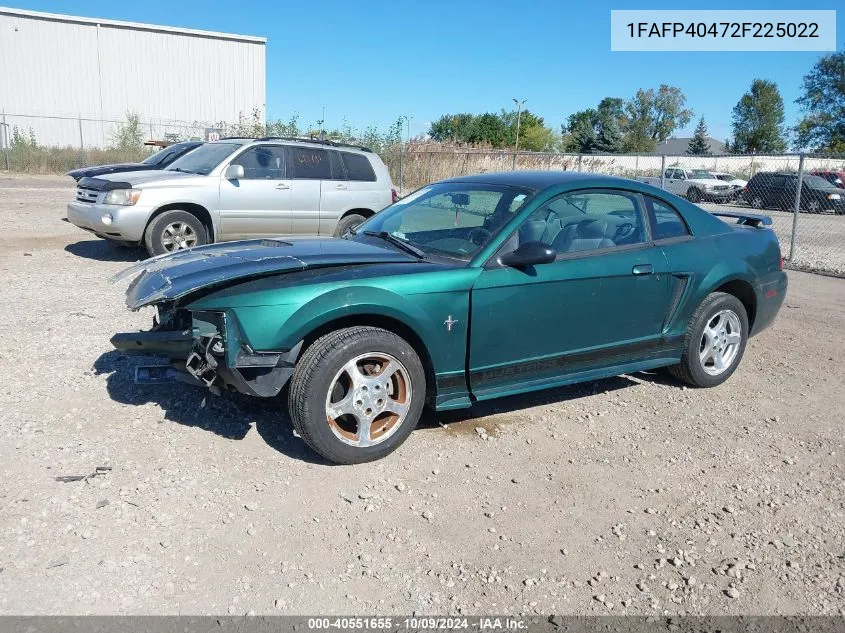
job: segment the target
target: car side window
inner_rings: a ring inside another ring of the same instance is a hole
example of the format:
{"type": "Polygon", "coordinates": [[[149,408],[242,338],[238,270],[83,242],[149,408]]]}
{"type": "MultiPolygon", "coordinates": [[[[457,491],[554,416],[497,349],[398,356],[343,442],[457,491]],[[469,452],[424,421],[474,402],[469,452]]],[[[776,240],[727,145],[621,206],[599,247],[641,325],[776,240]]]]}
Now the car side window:
{"type": "Polygon", "coordinates": [[[553,199],[535,211],[518,230],[519,243],[538,241],[548,244],[561,256],[575,253],[606,249],[646,242],[644,217],[638,201],[638,194],[618,191],[600,191],[593,191],[568,193],[553,199]]]}
{"type": "Polygon", "coordinates": [[[307,179],[328,180],[332,179],[330,159],[327,151],[315,148],[297,147],[288,147],[288,152],[291,177],[295,179],[307,179]]]}
{"type": "Polygon", "coordinates": [[[333,150],[328,150],[327,152],[329,156],[331,177],[332,180],[346,180],[347,178],[341,161],[340,152],[333,150]]]}
{"type": "Polygon", "coordinates": [[[241,165],[244,170],[244,179],[260,179],[281,180],[286,178],[285,171],[285,155],[282,146],[257,146],[249,149],[232,161],[233,165],[241,165]]]}
{"type": "Polygon", "coordinates": [[[650,196],[644,196],[645,205],[651,221],[653,240],[659,240],[689,236],[691,234],[684,220],[678,212],[667,204],[650,196]]]}
{"type": "Polygon", "coordinates": [[[376,175],[370,162],[365,156],[348,152],[339,152],[345,165],[349,181],[355,181],[374,182],[377,180],[376,175]]]}

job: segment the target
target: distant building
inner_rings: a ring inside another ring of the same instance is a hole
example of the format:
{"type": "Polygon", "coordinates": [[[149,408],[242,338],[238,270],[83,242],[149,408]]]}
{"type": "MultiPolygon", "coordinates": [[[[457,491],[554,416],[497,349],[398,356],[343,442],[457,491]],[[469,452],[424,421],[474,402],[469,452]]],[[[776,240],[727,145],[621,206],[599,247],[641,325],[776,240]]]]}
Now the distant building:
{"type": "MultiPolygon", "coordinates": [[[[241,114],[249,118],[256,109],[263,120],[265,109],[265,60],[266,38],[155,25],[53,14],[0,7],[0,58],[2,65],[0,84],[0,134],[8,141],[15,126],[28,137],[30,129],[39,144],[79,146],[81,136],[86,147],[101,147],[108,144],[117,122],[124,121],[128,111],[137,113],[144,124],[144,136],[159,136],[180,131],[178,121],[186,126],[237,121],[241,114]]],[[[202,125],[191,128],[193,135],[203,135],[202,125]]]]}
{"type": "MultiPolygon", "coordinates": [[[[658,144],[653,154],[658,155],[685,155],[692,137],[672,137],[658,144]]],[[[711,154],[725,154],[725,144],[711,137],[706,137],[709,144],[709,150],[711,154]]]]}

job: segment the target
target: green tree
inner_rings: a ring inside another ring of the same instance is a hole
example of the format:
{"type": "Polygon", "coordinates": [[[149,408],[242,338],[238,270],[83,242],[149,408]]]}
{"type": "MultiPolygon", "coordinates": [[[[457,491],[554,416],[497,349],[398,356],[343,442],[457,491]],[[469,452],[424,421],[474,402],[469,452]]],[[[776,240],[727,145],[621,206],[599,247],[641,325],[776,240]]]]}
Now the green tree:
{"type": "Polygon", "coordinates": [[[786,148],[784,121],[784,104],[776,83],[766,80],[754,79],[749,91],[744,94],[733,109],[733,139],[732,152],[742,154],[783,152],[786,148]]]}
{"type": "Polygon", "coordinates": [[[125,117],[125,121],[117,123],[115,129],[111,135],[111,139],[113,146],[119,149],[139,149],[143,148],[144,136],[140,120],[140,116],[135,112],[127,111],[125,117]]]}
{"type": "Polygon", "coordinates": [[[475,144],[488,144],[495,148],[500,148],[506,145],[509,135],[509,131],[501,116],[490,113],[475,116],[468,132],[468,136],[465,141],[475,144]]]}
{"type": "Polygon", "coordinates": [[[546,126],[538,126],[534,125],[520,132],[520,149],[524,149],[528,151],[547,152],[554,149],[557,139],[556,135],[552,129],[546,126]]]}
{"type": "Polygon", "coordinates": [[[433,140],[440,142],[466,142],[471,133],[471,129],[474,122],[474,115],[467,113],[455,114],[457,115],[446,114],[441,117],[430,125],[429,134],[433,140]]]}
{"type": "Polygon", "coordinates": [[[686,153],[690,155],[711,155],[707,133],[707,127],[703,116],[701,117],[697,125],[692,139],[689,141],[686,153]]]}
{"type": "Polygon", "coordinates": [[[804,111],[804,116],[796,128],[798,146],[835,152],[845,152],[845,51],[839,51],[820,58],[809,73],[803,79],[803,94],[797,101],[804,111]]]}
{"type": "Polygon", "coordinates": [[[624,104],[628,128],[624,144],[627,151],[636,152],[653,152],[658,142],[664,141],[677,129],[686,125],[692,117],[692,110],[686,108],[686,97],[678,87],[661,84],[658,89],[638,90],[634,97],[624,104]]]}

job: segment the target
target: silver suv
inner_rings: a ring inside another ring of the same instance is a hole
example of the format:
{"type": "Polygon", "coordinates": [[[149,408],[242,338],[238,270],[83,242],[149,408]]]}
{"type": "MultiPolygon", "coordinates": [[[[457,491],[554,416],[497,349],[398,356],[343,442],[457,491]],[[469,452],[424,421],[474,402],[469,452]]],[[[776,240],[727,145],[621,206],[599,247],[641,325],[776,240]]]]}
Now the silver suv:
{"type": "Polygon", "coordinates": [[[67,207],[68,220],[75,225],[113,242],[145,246],[152,256],[207,243],[291,234],[318,234],[339,236],[398,199],[388,169],[377,155],[366,148],[325,141],[271,138],[258,139],[225,139],[204,145],[177,160],[164,170],[117,173],[79,180],[75,199],[67,207]]]}

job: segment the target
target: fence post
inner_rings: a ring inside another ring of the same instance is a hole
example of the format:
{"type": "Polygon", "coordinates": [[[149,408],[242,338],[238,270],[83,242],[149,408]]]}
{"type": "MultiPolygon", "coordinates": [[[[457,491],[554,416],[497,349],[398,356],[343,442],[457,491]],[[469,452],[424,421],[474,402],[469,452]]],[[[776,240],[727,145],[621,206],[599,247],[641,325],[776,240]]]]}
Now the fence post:
{"type": "Polygon", "coordinates": [[[6,120],[5,110],[2,111],[2,130],[3,146],[5,161],[5,165],[6,171],[10,171],[10,157],[9,157],[11,146],[11,142],[7,125],[6,120]]]}
{"type": "Polygon", "coordinates": [[[660,186],[661,189],[665,189],[665,174],[666,156],[665,154],[661,156],[661,163],[660,186]]]}
{"type": "Polygon", "coordinates": [[[789,256],[788,258],[791,263],[793,261],[797,230],[799,212],[800,210],[801,195],[804,172],[804,165],[805,155],[801,152],[799,159],[798,182],[795,196],[792,229],[790,240],[789,256]]]}
{"type": "Polygon", "coordinates": [[[433,162],[433,153],[435,152],[429,152],[428,171],[428,183],[430,184],[432,182],[433,170],[432,172],[433,162]]]}
{"type": "Polygon", "coordinates": [[[84,145],[83,138],[82,121],[81,114],[78,118],[79,139],[80,143],[80,167],[85,167],[84,145]]]}
{"type": "Polygon", "coordinates": [[[548,154],[548,159],[547,170],[550,171],[552,170],[552,164],[553,154],[551,153],[548,154]]]}
{"type": "Polygon", "coordinates": [[[399,183],[401,195],[404,195],[404,174],[403,170],[404,168],[403,161],[405,149],[403,145],[400,150],[399,163],[399,183]]]}
{"type": "Polygon", "coordinates": [[[580,154],[578,154],[577,161],[577,167],[576,171],[580,172],[581,171],[582,163],[582,155],[580,154]]]}
{"type": "Polygon", "coordinates": [[[513,153],[511,170],[514,171],[516,170],[516,159],[517,155],[515,150],[513,153]]]}
{"type": "Polygon", "coordinates": [[[635,165],[634,176],[636,179],[639,175],[639,171],[638,167],[639,161],[639,154],[635,155],[635,165]]]}

